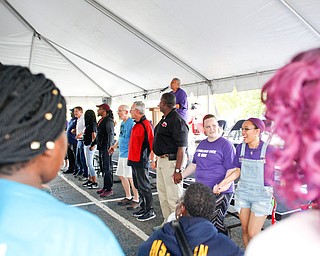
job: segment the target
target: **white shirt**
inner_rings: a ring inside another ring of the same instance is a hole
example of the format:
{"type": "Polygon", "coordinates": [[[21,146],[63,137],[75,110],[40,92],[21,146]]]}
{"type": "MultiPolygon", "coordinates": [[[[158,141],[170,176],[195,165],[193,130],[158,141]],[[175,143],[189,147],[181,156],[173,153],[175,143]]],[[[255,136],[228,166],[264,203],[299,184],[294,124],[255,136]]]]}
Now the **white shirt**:
{"type": "Polygon", "coordinates": [[[250,242],[245,253],[246,256],[277,256],[288,255],[292,256],[315,255],[320,255],[320,210],[310,210],[297,213],[287,219],[278,222],[273,226],[271,226],[264,231],[263,231],[255,237],[250,242]]]}
{"type": "Polygon", "coordinates": [[[77,135],[81,133],[83,133],[83,131],[85,127],[84,115],[81,115],[81,117],[77,119],[76,132],[77,135]]]}

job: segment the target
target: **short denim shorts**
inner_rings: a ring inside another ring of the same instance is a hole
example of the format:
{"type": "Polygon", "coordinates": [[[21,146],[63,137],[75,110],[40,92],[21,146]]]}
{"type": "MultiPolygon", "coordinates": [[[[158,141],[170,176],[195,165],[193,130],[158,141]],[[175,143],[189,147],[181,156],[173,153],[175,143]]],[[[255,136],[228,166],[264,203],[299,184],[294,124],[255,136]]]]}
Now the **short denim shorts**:
{"type": "Polygon", "coordinates": [[[252,212],[254,212],[256,216],[263,216],[271,214],[273,206],[272,205],[273,191],[273,187],[268,186],[264,186],[258,187],[245,184],[239,184],[235,192],[235,207],[239,209],[240,208],[250,208],[252,212]]]}

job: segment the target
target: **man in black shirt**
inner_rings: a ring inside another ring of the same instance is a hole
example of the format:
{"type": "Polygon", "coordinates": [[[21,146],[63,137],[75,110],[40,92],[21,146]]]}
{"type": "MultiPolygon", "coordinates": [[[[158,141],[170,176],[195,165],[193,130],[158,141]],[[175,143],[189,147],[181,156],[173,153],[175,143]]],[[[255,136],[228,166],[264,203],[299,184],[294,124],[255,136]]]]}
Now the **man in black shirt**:
{"type": "Polygon", "coordinates": [[[157,188],[163,216],[166,221],[170,214],[175,211],[176,202],[182,195],[183,191],[183,187],[182,183],[175,185],[172,178],[178,173],[182,172],[186,164],[187,160],[186,150],[188,142],[188,127],[184,120],[177,112],[175,108],[176,103],[175,96],[170,93],[164,93],[162,96],[159,104],[160,110],[164,115],[155,128],[153,147],[154,152],[157,156],[157,161],[156,165],[157,169],[157,188]]]}
{"type": "Polygon", "coordinates": [[[99,161],[100,169],[104,175],[104,183],[103,188],[96,192],[102,197],[112,196],[113,194],[112,186],[113,186],[112,168],[111,163],[111,155],[109,155],[108,150],[114,143],[114,128],[113,113],[108,104],[100,104],[102,105],[97,105],[98,109],[98,116],[102,116],[98,123],[97,131],[97,135],[95,139],[91,144],[90,151],[96,144],[99,151],[99,161]]]}

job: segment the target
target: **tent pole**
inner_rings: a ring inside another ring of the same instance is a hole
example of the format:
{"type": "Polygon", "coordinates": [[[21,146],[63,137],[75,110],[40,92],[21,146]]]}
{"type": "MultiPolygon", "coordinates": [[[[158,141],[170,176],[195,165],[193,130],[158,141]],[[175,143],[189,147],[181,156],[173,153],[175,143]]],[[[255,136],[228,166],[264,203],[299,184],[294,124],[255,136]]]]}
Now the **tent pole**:
{"type": "Polygon", "coordinates": [[[32,37],[30,52],[29,61],[28,68],[31,70],[32,59],[33,55],[34,45],[34,41],[36,34],[34,33],[32,37]]]}
{"type": "Polygon", "coordinates": [[[193,68],[173,54],[142,33],[119,17],[94,0],[85,0],[86,2],[102,13],[133,34],[159,52],[183,68],[197,77],[206,81],[208,81],[208,79],[202,74],[193,68]]]}
{"type": "Polygon", "coordinates": [[[280,0],[281,3],[288,9],[299,19],[312,31],[319,37],[320,37],[320,32],[313,26],[300,14],[290,5],[284,0],[280,0]]]}

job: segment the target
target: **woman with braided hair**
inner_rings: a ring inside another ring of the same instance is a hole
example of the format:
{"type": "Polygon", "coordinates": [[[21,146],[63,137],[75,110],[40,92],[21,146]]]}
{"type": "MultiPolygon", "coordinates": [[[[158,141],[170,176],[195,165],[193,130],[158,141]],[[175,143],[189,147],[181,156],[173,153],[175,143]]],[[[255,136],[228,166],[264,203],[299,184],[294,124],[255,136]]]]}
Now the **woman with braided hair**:
{"type": "Polygon", "coordinates": [[[59,170],[67,149],[66,136],[64,131],[66,114],[66,103],[58,88],[42,74],[36,75],[31,74],[28,68],[14,66],[0,65],[0,118],[1,122],[0,131],[0,196],[1,200],[0,209],[0,255],[20,255],[47,256],[66,255],[70,256],[79,255],[87,256],[92,254],[103,255],[124,255],[113,235],[100,219],[81,209],[68,207],[45,192],[41,190],[42,184],[46,183],[55,178],[59,170]],[[88,235],[79,245],[78,237],[79,233],[88,235]],[[108,248],[113,248],[112,254],[108,248]]]}
{"type": "MultiPolygon", "coordinates": [[[[288,64],[276,72],[273,78],[265,84],[262,90],[262,100],[266,105],[266,117],[274,122],[274,130],[284,143],[283,150],[274,156],[275,163],[281,170],[281,185],[279,189],[283,197],[290,203],[304,200],[312,201],[318,206],[320,202],[320,116],[320,47],[299,54],[288,64]],[[307,194],[300,189],[302,185],[307,185],[307,194]]],[[[316,206],[316,209],[298,213],[270,228],[263,232],[249,243],[246,255],[250,256],[257,255],[261,256],[268,255],[318,255],[320,250],[320,210],[316,206]]]]}

